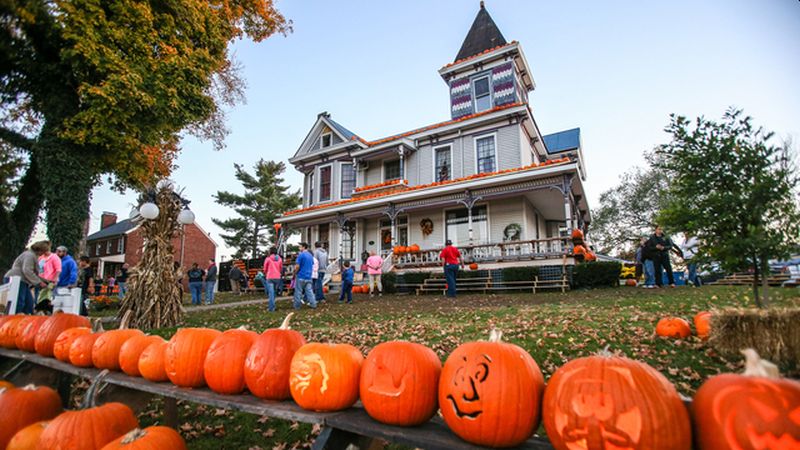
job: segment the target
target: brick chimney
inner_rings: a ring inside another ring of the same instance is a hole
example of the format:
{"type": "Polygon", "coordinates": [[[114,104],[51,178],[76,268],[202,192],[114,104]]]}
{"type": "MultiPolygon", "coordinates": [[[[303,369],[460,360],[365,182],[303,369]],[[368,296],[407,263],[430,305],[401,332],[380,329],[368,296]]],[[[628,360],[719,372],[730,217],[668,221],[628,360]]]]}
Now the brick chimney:
{"type": "Polygon", "coordinates": [[[101,216],[101,220],[100,229],[104,229],[110,226],[115,224],[117,221],[117,214],[110,212],[103,212],[101,216]]]}

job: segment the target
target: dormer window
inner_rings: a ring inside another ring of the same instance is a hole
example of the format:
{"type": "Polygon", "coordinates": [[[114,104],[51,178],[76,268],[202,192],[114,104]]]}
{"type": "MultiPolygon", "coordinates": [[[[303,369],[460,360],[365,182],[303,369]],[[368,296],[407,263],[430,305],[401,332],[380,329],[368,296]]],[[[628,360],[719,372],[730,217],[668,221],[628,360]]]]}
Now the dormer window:
{"type": "Polygon", "coordinates": [[[325,148],[331,146],[332,140],[332,134],[330,133],[326,133],[321,136],[321,148],[325,148]]]}
{"type": "Polygon", "coordinates": [[[487,110],[491,108],[491,96],[490,85],[488,76],[473,79],[473,88],[474,98],[475,112],[479,112],[487,110]]]}

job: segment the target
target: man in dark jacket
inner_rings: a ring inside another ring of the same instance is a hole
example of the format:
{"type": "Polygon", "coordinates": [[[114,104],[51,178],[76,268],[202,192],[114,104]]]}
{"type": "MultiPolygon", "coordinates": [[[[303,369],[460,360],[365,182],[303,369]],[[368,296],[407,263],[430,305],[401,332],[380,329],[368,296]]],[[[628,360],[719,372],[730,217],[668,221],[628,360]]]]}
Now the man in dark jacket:
{"type": "Polygon", "coordinates": [[[670,260],[669,252],[675,246],[670,238],[664,234],[663,230],[660,226],[656,226],[654,234],[649,239],[647,243],[647,254],[653,261],[655,276],[655,282],[658,287],[663,287],[663,277],[662,270],[666,270],[668,282],[671,287],[675,287],[674,278],[670,260]]]}
{"type": "Polygon", "coordinates": [[[218,269],[213,258],[209,259],[209,264],[206,270],[204,286],[206,293],[206,304],[212,304],[214,301],[214,296],[215,286],[217,281],[217,277],[218,269]]]}
{"type": "Polygon", "coordinates": [[[241,295],[240,286],[242,275],[242,271],[235,265],[233,265],[228,274],[229,280],[231,287],[232,294],[241,295]]]}

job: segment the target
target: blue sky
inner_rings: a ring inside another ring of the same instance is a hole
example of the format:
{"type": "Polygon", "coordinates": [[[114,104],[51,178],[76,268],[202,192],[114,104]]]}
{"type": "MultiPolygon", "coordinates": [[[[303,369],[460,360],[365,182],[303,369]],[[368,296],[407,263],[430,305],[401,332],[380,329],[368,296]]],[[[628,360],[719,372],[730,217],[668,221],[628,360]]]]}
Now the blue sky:
{"type": "MultiPolygon", "coordinates": [[[[750,0],[645,2],[639,1],[532,1],[488,0],[485,5],[507,40],[519,40],[525,50],[537,87],[531,96],[531,107],[543,134],[580,126],[588,172],[587,188],[591,205],[595,207],[600,193],[616,184],[621,173],[642,162],[642,154],[668,138],[663,131],[670,113],[718,118],[729,105],[742,108],[759,123],[800,145],[800,2],[793,0],[750,0]]],[[[246,103],[229,111],[227,149],[215,152],[210,144],[186,137],[174,179],[191,201],[199,223],[220,245],[220,255],[229,255],[210,217],[225,218],[233,212],[215,204],[212,195],[218,190],[239,191],[233,172],[233,162],[250,166],[260,158],[286,161],[295,151],[321,111],[329,111],[333,118],[366,139],[379,138],[449,118],[448,89],[436,70],[453,60],[477,12],[479,1],[279,1],[278,8],[293,22],[294,32],[286,37],[276,36],[258,44],[239,40],[231,46],[248,86],[246,103]]],[[[101,211],[113,211],[126,218],[136,194],[117,195],[104,185],[94,189],[91,231],[98,229],[101,211]]],[[[301,176],[290,167],[286,179],[292,186],[301,187],[301,176]]]]}

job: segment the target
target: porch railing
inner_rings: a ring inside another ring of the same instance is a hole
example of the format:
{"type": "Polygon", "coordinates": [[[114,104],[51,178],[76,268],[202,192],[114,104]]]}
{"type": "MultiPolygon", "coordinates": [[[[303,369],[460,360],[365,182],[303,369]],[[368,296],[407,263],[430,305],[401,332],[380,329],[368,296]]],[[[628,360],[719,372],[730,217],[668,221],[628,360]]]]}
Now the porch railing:
{"type": "MultiPolygon", "coordinates": [[[[570,252],[571,244],[569,237],[555,237],[543,239],[520,241],[512,241],[459,247],[465,263],[478,262],[497,262],[552,258],[560,257],[570,252]]],[[[433,266],[442,264],[439,258],[441,248],[439,249],[424,249],[417,253],[400,255],[396,257],[396,266],[400,268],[433,266]]]]}

